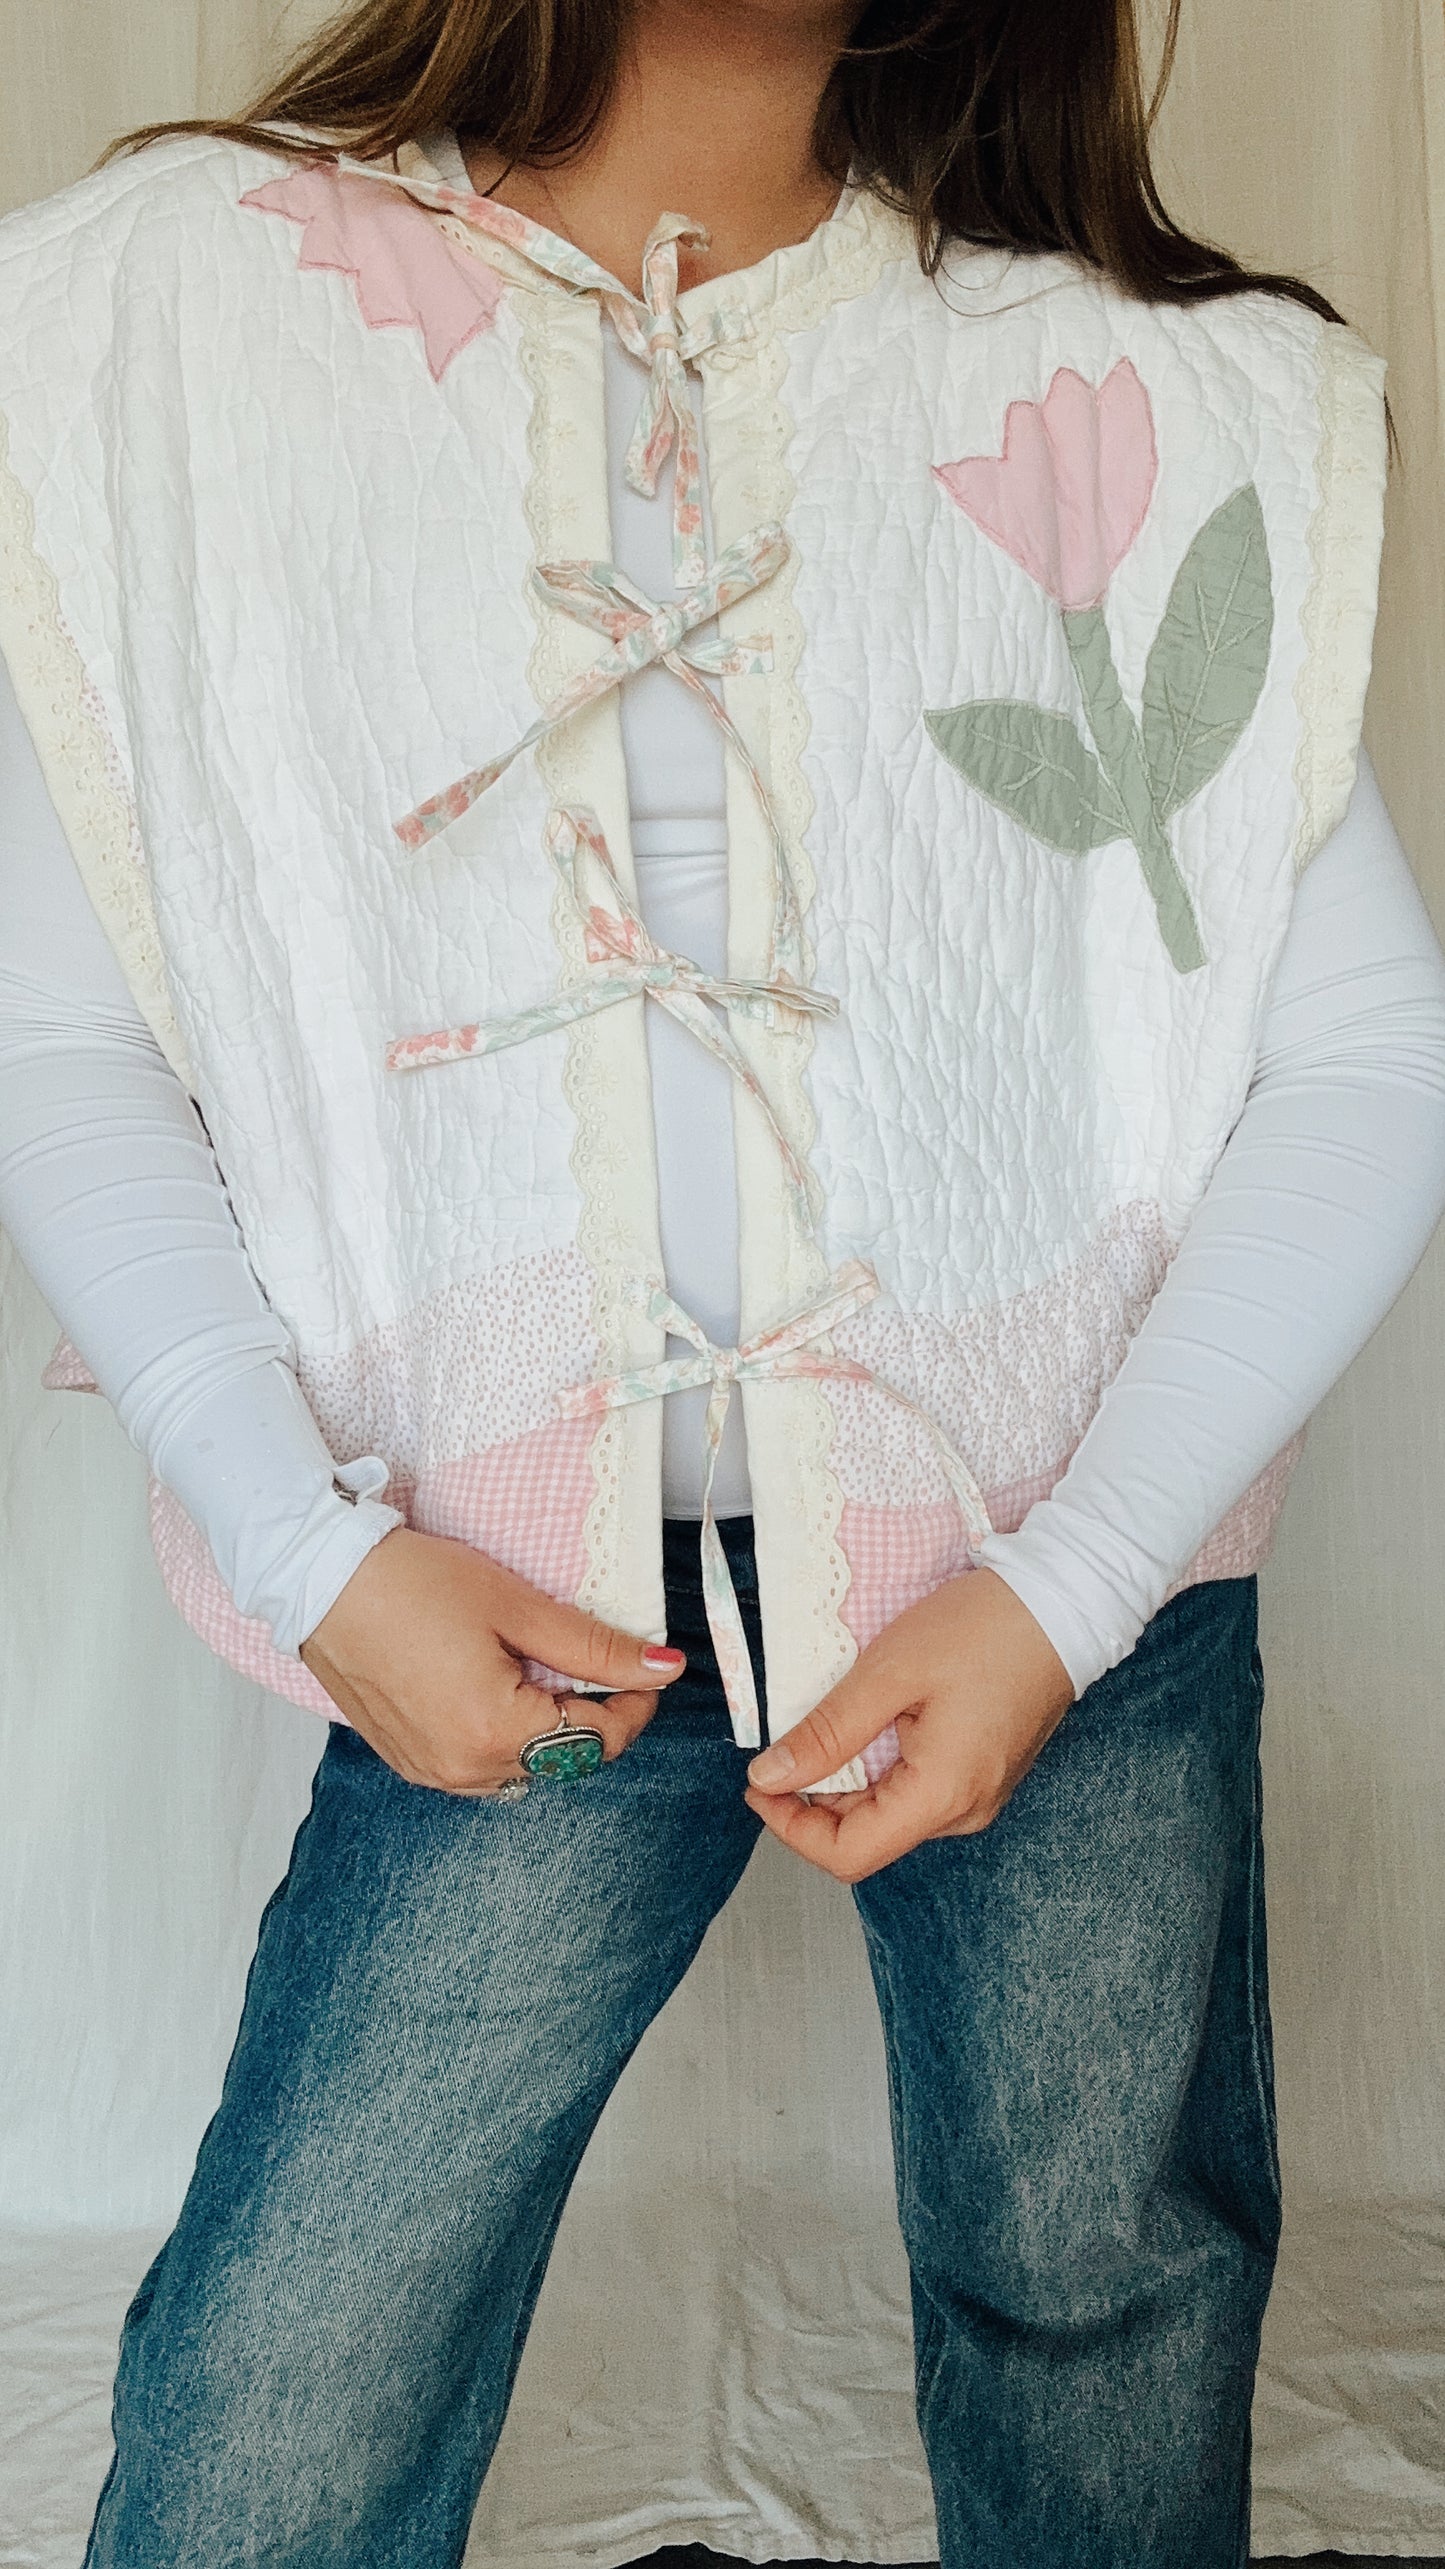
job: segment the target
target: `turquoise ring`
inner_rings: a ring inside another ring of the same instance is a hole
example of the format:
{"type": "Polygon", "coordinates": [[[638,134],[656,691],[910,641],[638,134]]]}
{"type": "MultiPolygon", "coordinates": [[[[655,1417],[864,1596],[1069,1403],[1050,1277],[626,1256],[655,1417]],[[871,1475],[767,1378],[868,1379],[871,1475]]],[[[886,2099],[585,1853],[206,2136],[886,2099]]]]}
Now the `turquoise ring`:
{"type": "Polygon", "coordinates": [[[529,1776],[550,1780],[576,1780],[594,1773],[603,1762],[605,1749],[604,1735],[590,1727],[572,1724],[564,1710],[555,1727],[528,1740],[518,1752],[519,1762],[529,1776]]]}

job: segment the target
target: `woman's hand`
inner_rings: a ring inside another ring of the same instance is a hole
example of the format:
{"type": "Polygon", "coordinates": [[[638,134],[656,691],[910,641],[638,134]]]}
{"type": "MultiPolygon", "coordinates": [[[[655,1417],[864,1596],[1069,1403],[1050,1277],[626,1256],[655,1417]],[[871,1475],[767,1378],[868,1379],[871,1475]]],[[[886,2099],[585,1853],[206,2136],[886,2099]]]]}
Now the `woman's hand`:
{"type": "Polygon", "coordinates": [[[746,1800],[771,1831],[796,1852],[842,1881],[857,1882],[930,1838],[980,1832],[992,1822],[1074,1700],[1073,1682],[1037,1622],[1002,1578],[981,1568],[948,1582],[887,1626],[811,1714],[751,1764],[746,1800]],[[897,1728],[902,1760],[866,1791],[805,1801],[799,1796],[859,1752],[893,1721],[897,1728]]]}
{"type": "Polygon", "coordinates": [[[395,1527],[367,1554],[321,1622],[301,1646],[300,1657],[363,1739],[406,1781],[455,1794],[484,1796],[520,1772],[517,1753],[527,1738],[554,1727],[562,1711],[603,1733],[608,1760],[628,1747],[656,1711],[658,1690],[681,1673],[685,1654],[640,1641],[550,1598],[464,1542],[395,1527]],[[525,1658],[617,1690],[603,1700],[553,1694],[525,1681],[525,1658]]]}

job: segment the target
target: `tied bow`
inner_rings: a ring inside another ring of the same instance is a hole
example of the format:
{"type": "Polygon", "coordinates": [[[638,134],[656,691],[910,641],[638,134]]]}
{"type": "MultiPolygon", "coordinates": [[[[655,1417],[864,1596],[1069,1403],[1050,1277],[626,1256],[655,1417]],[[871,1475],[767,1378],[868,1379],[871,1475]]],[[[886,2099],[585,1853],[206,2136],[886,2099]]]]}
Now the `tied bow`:
{"type": "Polygon", "coordinates": [[[743,762],[767,822],[775,859],[775,904],[769,978],[802,983],[801,915],[784,841],[759,767],[728,710],[705,682],[706,677],[758,674],[771,666],[771,647],[764,636],[736,642],[702,637],[697,630],[770,579],[788,556],[789,538],[780,526],[769,521],[722,552],[703,581],[675,603],[650,601],[611,563],[579,561],[539,565],[531,576],[540,597],[606,637],[611,648],[556,695],[512,747],[422,803],[393,827],[403,846],[415,853],[461,817],[519,756],[577,712],[652,663],[665,665],[699,697],[743,762]]]}
{"type": "Polygon", "coordinates": [[[853,1258],[836,1270],[821,1296],[790,1317],[737,1348],[717,1347],[661,1286],[638,1279],[633,1287],[648,1316],[695,1351],[557,1393],[558,1406],[566,1417],[592,1417],[624,1405],[704,1385],[710,1387],[705,1422],[706,1458],[700,1547],[706,1612],[738,1745],[757,1746],[761,1735],[755,1682],[738,1603],[712,1504],[713,1481],[732,1389],[739,1381],[833,1377],[873,1384],[923,1422],[934,1441],[974,1548],[990,1533],[990,1518],[979,1486],[938,1425],[920,1405],[885,1382],[870,1367],[812,1343],[860,1311],[882,1291],[877,1276],[865,1262],[853,1258]]]}
{"type": "Polygon", "coordinates": [[[677,586],[690,587],[703,577],[701,477],[696,428],[685,370],[687,362],[743,330],[742,319],[717,307],[698,321],[684,323],[677,309],[679,248],[707,249],[710,237],[704,227],[681,214],[664,213],[650,231],[643,251],[641,299],[569,241],[489,198],[340,154],[336,165],[353,173],[398,186],[417,199],[502,243],[576,293],[595,293],[628,352],[648,364],[649,382],[623,467],[629,484],[644,496],[655,496],[658,475],[676,437],[673,545],[677,586]]]}
{"type": "Polygon", "coordinates": [[[777,1004],[818,1016],[835,1015],[839,1002],[828,994],[788,982],[716,977],[656,944],[619,881],[601,826],[590,809],[562,806],[548,817],[546,843],[583,925],[587,960],[596,968],[592,977],[521,1013],[393,1040],[386,1049],[386,1068],[401,1072],[498,1051],[639,995],[654,998],[730,1070],[757,1101],[775,1138],[803,1225],[811,1218],[806,1174],[757,1077],[716,1009],[733,1007],[763,1017],[777,1004]],[[601,872],[610,907],[589,901],[584,875],[589,858],[601,872]]]}
{"type": "MultiPolygon", "coordinates": [[[[663,214],[649,236],[643,255],[643,304],[641,312],[632,298],[604,292],[603,304],[626,350],[649,365],[648,385],[624,462],[624,474],[632,488],[647,498],[656,495],[660,470],[676,440],[673,525],[674,577],[680,590],[694,588],[705,576],[700,455],[677,306],[679,247],[706,249],[710,238],[704,227],[676,214],[663,214]]],[[[689,341],[689,353],[695,353],[698,342],[689,341]]]]}

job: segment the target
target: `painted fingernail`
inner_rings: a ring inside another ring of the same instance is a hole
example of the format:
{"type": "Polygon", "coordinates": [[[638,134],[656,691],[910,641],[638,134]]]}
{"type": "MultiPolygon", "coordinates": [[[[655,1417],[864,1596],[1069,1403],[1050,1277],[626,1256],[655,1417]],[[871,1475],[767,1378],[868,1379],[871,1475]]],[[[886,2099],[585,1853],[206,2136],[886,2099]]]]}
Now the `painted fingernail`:
{"type": "Polygon", "coordinates": [[[793,1750],[783,1742],[771,1747],[750,1763],[748,1773],[750,1782],[765,1790],[784,1781],[795,1768],[796,1760],[793,1750]]]}
{"type": "Polygon", "coordinates": [[[667,1646],[649,1645],[641,1653],[643,1665],[659,1670],[675,1671],[685,1663],[685,1653],[667,1646]]]}

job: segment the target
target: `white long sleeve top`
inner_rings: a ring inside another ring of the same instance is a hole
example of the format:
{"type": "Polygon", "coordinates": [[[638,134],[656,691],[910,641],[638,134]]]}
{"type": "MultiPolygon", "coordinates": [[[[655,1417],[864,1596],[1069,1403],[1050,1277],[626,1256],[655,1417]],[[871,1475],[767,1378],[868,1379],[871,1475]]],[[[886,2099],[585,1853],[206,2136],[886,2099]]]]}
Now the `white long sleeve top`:
{"type": "MultiPolygon", "coordinates": [[[[1308,1416],[1398,1295],[1445,1206],[1445,961],[1366,760],[1346,819],[1300,884],[1248,1100],[1176,1260],[1064,1478],[1015,1533],[992,1535],[981,1554],[1031,1608],[1080,1690],[1127,1652],[1205,1536],[1308,1416]]],[[[346,1493],[296,1382],[288,1335],[260,1294],[202,1120],[151,1038],[86,897],[0,663],[0,1220],[130,1436],[200,1528],[241,1611],[265,1618],[280,1648],[295,1651],[398,1512],[346,1493]]],[[[620,699],[641,907],[657,942],[721,972],[727,931],[722,746],[717,727],[665,670],[631,678],[620,699]]],[[[647,1011],[667,1283],[720,1344],[738,1331],[731,1076],[662,1011],[647,1011]]],[[[646,501],[623,483],[620,457],[636,410],[639,372],[607,331],[608,422],[615,558],[648,595],[672,594],[669,488],[646,501]]],[[[701,1515],[699,1393],[682,1393],[664,1411],[664,1508],[669,1515],[701,1515]]],[[[720,1514],[748,1508],[740,1404],[734,1404],[714,1492],[720,1514]]]]}

